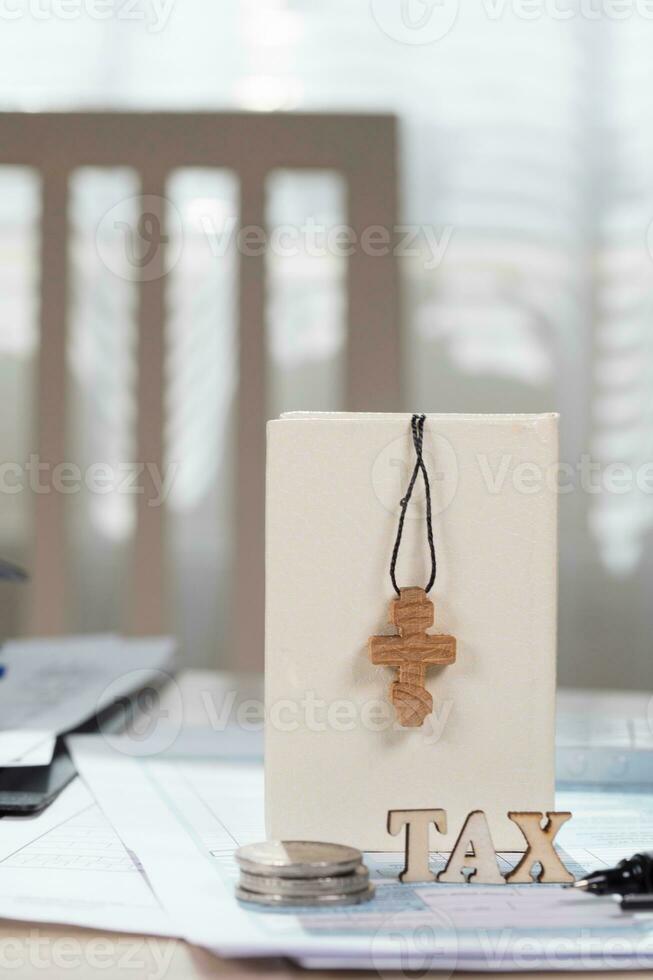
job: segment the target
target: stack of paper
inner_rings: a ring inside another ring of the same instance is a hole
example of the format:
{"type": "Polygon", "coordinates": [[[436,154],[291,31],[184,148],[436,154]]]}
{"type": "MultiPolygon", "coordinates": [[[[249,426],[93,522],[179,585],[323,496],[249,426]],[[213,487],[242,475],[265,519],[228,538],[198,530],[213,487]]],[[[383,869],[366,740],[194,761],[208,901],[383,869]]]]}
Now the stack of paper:
{"type": "MultiPolygon", "coordinates": [[[[93,737],[76,736],[70,739],[73,756],[82,776],[127,848],[137,856],[155,893],[182,937],[226,955],[290,955],[311,965],[430,969],[459,967],[499,970],[534,968],[556,969],[653,966],[653,920],[624,915],[613,901],[579,894],[556,886],[401,885],[396,878],[402,863],[398,854],[372,854],[365,856],[378,892],[372,903],[348,908],[306,911],[298,915],[244,910],[232,897],[237,873],[232,852],[240,844],[263,839],[263,779],[260,765],[194,759],[124,758],[119,749],[93,737]]],[[[603,812],[597,818],[596,801],[577,793],[563,794],[557,803],[577,814],[560,836],[568,865],[576,874],[616,858],[612,846],[595,847],[599,829],[605,827],[603,812]]],[[[641,846],[653,824],[653,796],[646,794],[615,794],[603,809],[615,829],[626,810],[632,832],[618,841],[620,856],[641,846]]],[[[432,854],[434,870],[444,865],[444,855],[432,854]]],[[[503,855],[505,870],[513,865],[516,855],[503,855]]]]}
{"type": "MultiPolygon", "coordinates": [[[[581,895],[554,885],[489,886],[398,883],[403,856],[393,853],[365,855],[377,892],[373,902],[359,906],[278,913],[249,911],[234,901],[234,884],[238,876],[232,853],[241,844],[264,839],[262,764],[250,747],[239,758],[215,757],[217,733],[208,729],[185,742],[182,735],[164,752],[153,753],[147,737],[135,753],[132,738],[75,735],[66,739],[81,777],[41,816],[30,821],[0,820],[0,915],[162,935],[176,935],[227,956],[290,955],[308,966],[416,970],[482,969],[491,971],[652,968],[653,964],[653,917],[623,914],[613,900],[581,895]]],[[[572,810],[575,818],[563,827],[558,838],[567,864],[577,875],[649,846],[653,835],[653,793],[634,790],[568,788],[558,794],[557,808],[572,810]]],[[[436,871],[446,860],[441,853],[432,853],[432,866],[436,871]]],[[[506,870],[513,865],[515,854],[500,857],[506,870]]],[[[226,745],[239,746],[226,731],[226,745]]]]}

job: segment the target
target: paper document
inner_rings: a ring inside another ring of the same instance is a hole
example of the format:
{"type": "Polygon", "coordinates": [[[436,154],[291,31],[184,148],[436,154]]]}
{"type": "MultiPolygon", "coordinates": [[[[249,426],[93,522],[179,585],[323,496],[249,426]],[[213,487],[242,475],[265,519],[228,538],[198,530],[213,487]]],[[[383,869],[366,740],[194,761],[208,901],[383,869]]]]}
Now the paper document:
{"type": "Polygon", "coordinates": [[[50,765],[54,751],[56,736],[50,733],[28,729],[22,730],[0,731],[0,755],[1,765],[5,767],[50,765]]]}
{"type": "Polygon", "coordinates": [[[0,861],[31,843],[35,839],[46,834],[53,828],[90,805],[94,804],[94,800],[84,783],[76,778],[59,795],[50,806],[36,816],[20,817],[5,817],[0,820],[0,861]]]}
{"type": "MultiPolygon", "coordinates": [[[[398,854],[369,854],[365,857],[378,894],[366,905],[278,914],[248,910],[235,901],[233,891],[237,873],[232,853],[238,845],[263,838],[263,773],[260,765],[175,758],[137,758],[120,753],[118,738],[108,742],[88,735],[68,738],[75,764],[128,849],[139,857],[153,889],[180,933],[190,941],[228,955],[287,955],[311,963],[379,968],[467,968],[495,970],[613,968],[615,956],[621,966],[653,966],[653,918],[624,915],[613,901],[575,893],[557,886],[402,885],[396,880],[403,860],[398,854]]],[[[572,801],[581,825],[579,831],[560,838],[569,868],[578,876],[585,872],[576,855],[588,858],[594,865],[610,852],[598,849],[590,855],[586,835],[591,835],[592,800],[584,819],[581,796],[558,800],[559,809],[572,801]]],[[[648,831],[646,819],[631,839],[641,844],[648,831]]],[[[637,801],[653,819],[653,797],[637,801]]],[[[433,869],[444,866],[444,855],[432,854],[433,869]]],[[[508,869],[517,856],[503,855],[502,866],[508,869]]]]}
{"type": "Polygon", "coordinates": [[[0,663],[6,669],[0,681],[0,767],[20,765],[47,765],[51,760],[56,736],[76,727],[112,702],[157,679],[172,668],[175,642],[170,638],[127,639],[112,635],[46,639],[13,640],[0,647],[0,663]]]}
{"type": "Polygon", "coordinates": [[[129,853],[81,780],[77,779],[67,787],[47,810],[33,818],[3,818],[0,822],[0,917],[41,922],[61,923],[134,933],[175,935],[172,924],[153,893],[136,859],[129,853]]]}

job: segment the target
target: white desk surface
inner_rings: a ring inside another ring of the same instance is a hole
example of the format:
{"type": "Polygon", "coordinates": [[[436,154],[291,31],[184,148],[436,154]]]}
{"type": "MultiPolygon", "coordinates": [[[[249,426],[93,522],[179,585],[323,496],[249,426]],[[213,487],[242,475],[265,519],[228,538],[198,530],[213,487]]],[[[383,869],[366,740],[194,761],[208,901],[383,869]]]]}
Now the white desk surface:
{"type": "MultiPolygon", "coordinates": [[[[281,980],[302,974],[313,980],[378,977],[375,971],[306,971],[285,960],[224,960],[179,940],[119,934],[65,926],[47,926],[0,919],[0,971],[4,976],[18,980],[69,980],[96,976],[105,980],[122,980],[132,977],[138,980],[189,980],[214,977],[226,977],[245,980],[271,977],[281,980]]],[[[205,671],[187,672],[179,678],[183,702],[184,723],[191,726],[206,723],[207,695],[218,705],[225,691],[237,688],[242,699],[262,696],[262,680],[257,676],[241,677],[205,671]]],[[[557,980],[587,978],[653,977],[653,971],[615,972],[527,974],[528,977],[549,976],[557,980]]],[[[488,978],[499,974],[469,973],[460,975],[488,978]]],[[[399,972],[383,976],[407,976],[399,972]]]]}

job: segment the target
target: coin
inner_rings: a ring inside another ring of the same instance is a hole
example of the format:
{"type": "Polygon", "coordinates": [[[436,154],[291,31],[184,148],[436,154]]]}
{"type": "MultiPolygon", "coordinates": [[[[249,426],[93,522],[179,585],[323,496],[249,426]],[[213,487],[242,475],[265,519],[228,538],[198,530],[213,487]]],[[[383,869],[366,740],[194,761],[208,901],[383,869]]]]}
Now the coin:
{"type": "Polygon", "coordinates": [[[323,877],[303,878],[286,878],[255,874],[242,870],[240,876],[240,885],[247,890],[258,893],[275,894],[283,896],[309,897],[327,893],[334,895],[341,895],[350,894],[365,890],[369,885],[369,875],[367,870],[364,866],[360,866],[354,871],[344,875],[323,877]]]}
{"type": "Polygon", "coordinates": [[[354,870],[361,862],[362,856],[360,851],[352,847],[329,843],[302,841],[267,841],[241,847],[235,853],[236,860],[242,869],[254,874],[276,876],[286,878],[304,878],[321,877],[346,874],[354,870]]]}
{"type": "Polygon", "coordinates": [[[236,886],[236,896],[238,900],[245,903],[273,908],[320,907],[328,907],[359,904],[370,900],[374,895],[374,886],[370,885],[364,890],[347,895],[331,895],[327,894],[302,897],[272,894],[263,894],[251,891],[240,886],[236,886]]]}

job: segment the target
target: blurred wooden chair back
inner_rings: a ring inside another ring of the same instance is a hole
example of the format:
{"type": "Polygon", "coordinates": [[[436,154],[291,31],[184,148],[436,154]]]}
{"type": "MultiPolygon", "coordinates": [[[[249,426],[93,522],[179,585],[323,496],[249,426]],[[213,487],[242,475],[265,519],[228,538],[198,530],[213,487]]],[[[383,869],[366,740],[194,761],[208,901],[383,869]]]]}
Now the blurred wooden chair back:
{"type": "MultiPolygon", "coordinates": [[[[0,163],[37,169],[42,189],[40,268],[40,342],[38,366],[37,450],[42,460],[53,463],[66,460],[66,336],[71,285],[68,252],[69,177],[79,167],[132,167],[140,176],[141,194],[158,203],[162,243],[150,260],[164,268],[166,179],[179,167],[230,167],[240,182],[240,226],[265,226],[265,176],[277,168],[333,169],[341,174],[347,186],[348,223],[359,236],[366,227],[381,226],[392,232],[397,223],[396,126],[394,117],[379,115],[192,113],[108,113],[0,114],[0,163]]],[[[267,419],[264,255],[239,255],[239,347],[237,421],[236,557],[233,572],[233,642],[228,661],[241,667],[261,667],[263,654],[265,425],[267,419]]],[[[346,409],[366,411],[399,407],[399,354],[396,261],[391,249],[383,256],[357,246],[348,260],[347,287],[346,409]]],[[[163,466],[165,276],[154,267],[138,286],[138,374],[136,459],[163,466]]],[[[69,632],[64,495],[53,493],[35,496],[30,631],[41,635],[69,632]]],[[[137,518],[125,632],[154,633],[166,630],[163,537],[164,507],[147,507],[147,495],[137,496],[137,518]]]]}

